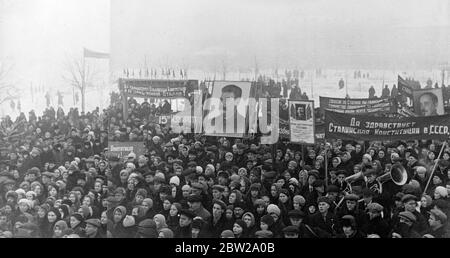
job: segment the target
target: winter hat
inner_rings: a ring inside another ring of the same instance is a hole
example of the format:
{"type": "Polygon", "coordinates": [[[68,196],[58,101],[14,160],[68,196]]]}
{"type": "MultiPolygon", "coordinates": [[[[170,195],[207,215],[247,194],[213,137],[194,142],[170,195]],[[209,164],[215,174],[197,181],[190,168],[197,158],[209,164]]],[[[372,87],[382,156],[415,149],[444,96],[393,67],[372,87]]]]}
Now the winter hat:
{"type": "Polygon", "coordinates": [[[200,174],[203,173],[203,168],[200,166],[196,166],[196,173],[200,174]]]}
{"type": "Polygon", "coordinates": [[[18,195],[18,196],[22,196],[25,197],[26,195],[26,194],[25,190],[24,190],[20,188],[15,191],[18,195]]]}
{"type": "Polygon", "coordinates": [[[125,228],[134,226],[135,224],[135,220],[133,216],[128,215],[126,216],[125,217],[123,221],[123,225],[125,228]]]}
{"type": "Polygon", "coordinates": [[[192,222],[191,228],[194,229],[194,228],[197,229],[201,229],[203,226],[203,220],[201,219],[194,219],[192,222]]]}
{"type": "Polygon", "coordinates": [[[293,198],[293,202],[297,202],[300,203],[301,206],[304,206],[306,202],[305,198],[303,196],[299,195],[295,195],[293,198]]]}
{"type": "Polygon", "coordinates": [[[370,154],[365,154],[364,153],[363,158],[366,158],[370,161],[372,161],[372,156],[371,158],[370,154]]]}
{"type": "Polygon", "coordinates": [[[324,202],[328,204],[329,205],[331,205],[331,201],[328,197],[322,196],[318,198],[317,201],[318,204],[322,202],[324,202]]]}
{"type": "Polygon", "coordinates": [[[231,176],[230,179],[233,183],[233,180],[235,182],[239,182],[241,177],[239,175],[235,174],[231,176]]]}
{"type": "Polygon", "coordinates": [[[54,231],[57,226],[58,226],[61,231],[63,231],[67,229],[68,227],[67,223],[63,220],[60,220],[56,222],[53,229],[54,231]]]}
{"type": "Polygon", "coordinates": [[[221,237],[222,238],[235,238],[234,233],[230,230],[224,230],[223,232],[222,230],[221,237]]]}
{"type": "Polygon", "coordinates": [[[299,181],[295,178],[293,177],[289,179],[289,183],[297,186],[299,185],[299,181]]]}
{"type": "Polygon", "coordinates": [[[6,194],[6,199],[9,197],[15,198],[13,199],[16,200],[18,199],[18,195],[17,192],[10,190],[12,191],[8,191],[6,194]]]}
{"type": "Polygon", "coordinates": [[[79,208],[82,209],[81,214],[85,220],[86,219],[89,218],[90,214],[91,216],[91,211],[88,206],[83,205],[79,208]]]}
{"type": "Polygon", "coordinates": [[[269,206],[267,208],[267,213],[270,214],[274,213],[278,216],[280,216],[281,212],[281,211],[277,205],[273,204],[269,204],[269,206]]]}
{"type": "Polygon", "coordinates": [[[173,184],[177,186],[181,185],[180,184],[180,180],[178,176],[174,176],[170,178],[169,184],[173,184]]]}
{"type": "Polygon", "coordinates": [[[249,212],[245,212],[242,216],[243,219],[245,216],[250,216],[251,218],[251,225],[250,225],[251,227],[254,226],[255,222],[255,218],[253,214],[254,213],[249,212]]]}
{"type": "Polygon", "coordinates": [[[398,216],[401,218],[403,218],[408,220],[412,222],[416,222],[417,219],[415,215],[412,213],[408,211],[402,211],[404,212],[400,212],[398,216]]]}
{"type": "Polygon", "coordinates": [[[27,205],[28,207],[28,209],[32,209],[33,207],[33,205],[31,201],[27,199],[20,199],[18,203],[19,205],[23,203],[27,205]]]}
{"type": "Polygon", "coordinates": [[[84,220],[83,215],[79,213],[75,213],[70,216],[73,217],[80,222],[83,222],[84,220]]]}
{"type": "Polygon", "coordinates": [[[172,230],[168,228],[162,228],[159,232],[164,234],[164,238],[174,238],[174,234],[172,230]]]}
{"type": "Polygon", "coordinates": [[[143,238],[157,238],[158,236],[158,234],[156,228],[156,223],[151,219],[145,219],[139,223],[138,228],[137,236],[143,238]]]}
{"type": "Polygon", "coordinates": [[[255,199],[254,206],[256,207],[261,206],[265,206],[265,201],[262,199],[257,199],[256,201],[255,199]]]}
{"type": "Polygon", "coordinates": [[[441,221],[441,223],[445,225],[447,221],[447,215],[443,212],[437,209],[431,209],[429,213],[433,215],[435,218],[436,219],[441,221]]]}
{"type": "Polygon", "coordinates": [[[241,219],[237,219],[234,223],[234,224],[238,224],[241,228],[245,230],[247,227],[246,223],[241,219]]]}
{"type": "Polygon", "coordinates": [[[255,236],[258,238],[271,238],[273,237],[273,233],[271,231],[267,230],[260,230],[255,233],[255,236]]]}
{"type": "Polygon", "coordinates": [[[215,172],[215,168],[214,165],[210,164],[209,163],[206,167],[207,170],[209,168],[210,169],[214,172],[215,172]]]}
{"type": "Polygon", "coordinates": [[[125,214],[126,216],[126,211],[127,211],[125,207],[123,206],[119,206],[115,208],[113,214],[117,212],[115,211],[119,210],[124,218],[125,214]]]}
{"type": "Polygon", "coordinates": [[[157,173],[155,173],[155,180],[158,178],[164,182],[165,182],[165,175],[163,173],[159,172],[157,173]]]}
{"type": "Polygon", "coordinates": [[[273,225],[275,222],[272,216],[268,215],[264,215],[263,218],[262,216],[260,221],[268,225],[269,227],[273,225]]]}
{"type": "Polygon", "coordinates": [[[142,201],[150,204],[148,205],[151,207],[153,207],[153,200],[150,198],[146,198],[142,201]]]}
{"type": "Polygon", "coordinates": [[[140,196],[144,197],[144,200],[147,196],[147,190],[141,188],[137,190],[135,196],[135,197],[139,195],[140,196]]]}
{"type": "Polygon", "coordinates": [[[437,186],[439,187],[436,187],[435,192],[437,192],[440,196],[444,198],[448,197],[448,192],[446,188],[441,186],[437,186]]]}

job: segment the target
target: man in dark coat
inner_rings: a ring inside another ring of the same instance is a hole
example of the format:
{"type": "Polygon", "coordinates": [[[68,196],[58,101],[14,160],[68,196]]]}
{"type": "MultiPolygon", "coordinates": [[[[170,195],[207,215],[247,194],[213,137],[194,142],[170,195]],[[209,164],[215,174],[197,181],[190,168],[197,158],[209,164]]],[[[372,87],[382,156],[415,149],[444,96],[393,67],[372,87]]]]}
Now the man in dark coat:
{"type": "Polygon", "coordinates": [[[413,227],[414,223],[416,222],[416,218],[414,214],[408,211],[404,211],[399,214],[399,222],[398,224],[394,226],[394,229],[392,233],[392,238],[422,238],[422,237],[413,227]]]}
{"type": "Polygon", "coordinates": [[[195,214],[189,210],[183,209],[179,212],[180,214],[179,226],[176,229],[174,233],[174,238],[192,238],[191,226],[193,219],[195,216],[195,214]]]}
{"type": "Polygon", "coordinates": [[[330,212],[329,213],[329,209],[331,205],[331,199],[330,201],[328,197],[319,197],[318,200],[318,208],[319,212],[313,215],[311,218],[310,225],[319,230],[319,236],[327,238],[329,238],[333,237],[335,233],[334,228],[335,219],[334,215],[330,212]]]}
{"type": "Polygon", "coordinates": [[[381,214],[384,209],[380,204],[376,203],[371,203],[367,205],[368,214],[369,216],[369,220],[365,226],[363,230],[366,234],[370,235],[371,234],[375,234],[381,237],[382,238],[387,238],[389,234],[390,230],[388,223],[381,217],[381,214]]]}
{"type": "Polygon", "coordinates": [[[430,226],[430,229],[427,234],[424,235],[424,237],[435,238],[448,238],[449,236],[447,232],[446,231],[447,218],[446,214],[441,211],[437,209],[432,209],[430,212],[430,217],[428,221],[430,226]]]}

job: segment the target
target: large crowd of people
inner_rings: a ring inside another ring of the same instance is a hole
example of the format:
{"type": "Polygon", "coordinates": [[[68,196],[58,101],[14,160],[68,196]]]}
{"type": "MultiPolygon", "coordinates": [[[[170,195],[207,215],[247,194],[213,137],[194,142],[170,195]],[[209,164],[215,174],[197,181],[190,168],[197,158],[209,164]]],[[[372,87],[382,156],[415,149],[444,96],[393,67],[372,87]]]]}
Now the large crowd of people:
{"type": "Polygon", "coordinates": [[[445,146],[440,157],[442,142],[413,140],[404,142],[359,142],[336,140],[319,142],[314,146],[304,146],[283,142],[273,145],[261,145],[258,137],[253,135],[243,138],[212,137],[199,134],[175,134],[169,127],[158,124],[152,117],[156,114],[171,113],[168,101],[157,106],[145,100],[142,104],[130,98],[128,119],[124,120],[122,114],[122,101],[116,96],[108,109],[82,113],[75,108],[66,113],[61,109],[48,108],[39,118],[31,111],[27,119],[23,113],[13,122],[8,116],[1,121],[0,168],[0,236],[4,238],[284,238],[449,238],[450,192],[450,147],[445,146]],[[138,156],[134,152],[123,158],[107,153],[108,141],[139,141],[145,143],[146,153],[138,156]],[[377,178],[391,171],[393,166],[397,169],[404,168],[408,176],[407,184],[397,185],[391,180],[379,184],[377,178]]]}

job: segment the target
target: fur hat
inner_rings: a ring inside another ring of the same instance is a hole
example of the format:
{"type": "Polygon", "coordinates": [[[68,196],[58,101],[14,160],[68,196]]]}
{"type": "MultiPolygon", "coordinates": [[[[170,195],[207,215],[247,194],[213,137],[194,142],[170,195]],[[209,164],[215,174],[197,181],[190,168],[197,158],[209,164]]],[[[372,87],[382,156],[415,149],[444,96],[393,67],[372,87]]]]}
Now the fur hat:
{"type": "Polygon", "coordinates": [[[280,208],[277,205],[273,204],[269,204],[267,208],[267,213],[270,214],[274,213],[275,214],[278,216],[280,216],[281,212],[280,208]]]}
{"type": "Polygon", "coordinates": [[[372,156],[371,158],[370,154],[367,154],[367,153],[363,155],[363,158],[366,158],[370,161],[372,161],[372,156]]]}
{"type": "Polygon", "coordinates": [[[273,225],[275,222],[272,216],[268,215],[263,215],[265,216],[262,216],[260,221],[268,225],[269,227],[273,225]]]}
{"type": "Polygon", "coordinates": [[[174,176],[170,178],[169,184],[173,184],[177,186],[181,185],[180,184],[180,180],[178,176],[174,176]]]}
{"type": "Polygon", "coordinates": [[[440,196],[444,198],[448,197],[448,192],[446,188],[442,186],[437,186],[435,190],[435,192],[439,193],[440,196]]]}
{"type": "Polygon", "coordinates": [[[123,225],[125,228],[134,226],[135,224],[135,220],[133,216],[128,215],[126,216],[125,217],[123,221],[123,225]]]}
{"type": "Polygon", "coordinates": [[[306,201],[306,200],[303,196],[299,195],[295,195],[293,198],[293,202],[297,202],[300,203],[301,206],[305,205],[306,201]]]}
{"type": "Polygon", "coordinates": [[[224,230],[223,232],[222,230],[221,237],[222,238],[235,238],[234,233],[230,230],[224,230]]]}

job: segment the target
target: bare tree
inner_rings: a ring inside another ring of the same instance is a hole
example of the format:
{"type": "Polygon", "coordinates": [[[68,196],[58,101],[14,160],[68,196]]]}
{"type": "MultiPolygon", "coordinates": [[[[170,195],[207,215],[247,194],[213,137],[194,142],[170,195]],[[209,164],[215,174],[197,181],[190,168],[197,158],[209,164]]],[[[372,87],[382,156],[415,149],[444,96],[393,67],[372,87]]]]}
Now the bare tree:
{"type": "Polygon", "coordinates": [[[66,63],[66,71],[63,77],[64,80],[80,91],[81,95],[82,107],[82,112],[86,111],[85,110],[86,89],[93,86],[93,80],[97,73],[95,69],[85,62],[84,58],[80,59],[74,59],[66,63]]]}
{"type": "Polygon", "coordinates": [[[20,94],[18,89],[9,81],[8,76],[11,70],[12,70],[12,66],[8,66],[1,62],[0,63],[0,105],[1,105],[7,101],[13,100],[18,98],[20,94]]]}

